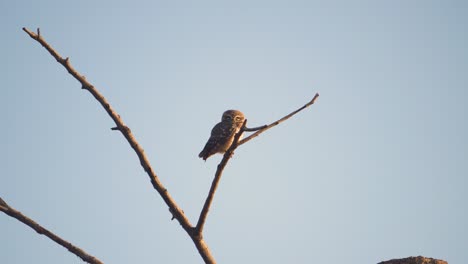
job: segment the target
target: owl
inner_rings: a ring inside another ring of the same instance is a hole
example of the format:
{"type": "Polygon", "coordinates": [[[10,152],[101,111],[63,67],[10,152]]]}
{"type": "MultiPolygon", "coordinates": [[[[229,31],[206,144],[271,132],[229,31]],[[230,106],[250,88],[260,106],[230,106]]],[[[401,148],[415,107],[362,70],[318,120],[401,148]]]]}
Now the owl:
{"type": "Polygon", "coordinates": [[[228,150],[232,143],[235,135],[239,131],[243,124],[245,118],[243,113],[237,110],[228,110],[223,113],[221,122],[220,122],[214,126],[211,132],[211,135],[202,151],[200,152],[199,157],[206,161],[207,158],[217,153],[224,153],[228,150]]]}

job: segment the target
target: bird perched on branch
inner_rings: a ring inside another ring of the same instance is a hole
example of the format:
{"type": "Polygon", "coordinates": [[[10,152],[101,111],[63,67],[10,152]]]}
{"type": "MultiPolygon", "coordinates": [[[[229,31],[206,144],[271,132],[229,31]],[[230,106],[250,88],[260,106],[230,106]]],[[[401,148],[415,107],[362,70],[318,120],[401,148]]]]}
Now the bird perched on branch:
{"type": "Polygon", "coordinates": [[[228,110],[223,113],[221,122],[220,122],[214,126],[211,132],[211,135],[206,144],[203,150],[200,152],[199,157],[206,161],[207,158],[217,153],[223,154],[228,150],[232,143],[235,135],[238,133],[242,126],[245,118],[243,113],[237,110],[228,110]]]}

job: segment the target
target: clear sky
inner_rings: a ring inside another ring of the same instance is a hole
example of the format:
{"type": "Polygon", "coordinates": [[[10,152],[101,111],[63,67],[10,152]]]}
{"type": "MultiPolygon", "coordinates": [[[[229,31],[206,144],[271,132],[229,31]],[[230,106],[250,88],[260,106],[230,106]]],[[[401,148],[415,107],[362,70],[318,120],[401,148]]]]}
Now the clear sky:
{"type": "MultiPolygon", "coordinates": [[[[315,105],[239,148],[225,170],[205,227],[205,239],[219,263],[375,263],[387,259],[421,255],[447,260],[451,264],[466,263],[468,256],[468,126],[468,2],[457,1],[60,1],[1,1],[0,8],[1,39],[0,44],[1,113],[0,196],[17,209],[106,263],[202,263],[192,242],[176,221],[171,221],[167,207],[152,187],[133,151],[119,133],[109,130],[114,124],[98,103],[45,50],[22,31],[21,27],[40,28],[45,39],[81,73],[103,93],[131,129],[146,152],[157,174],[192,222],[196,222],[221,155],[204,162],[197,157],[213,127],[226,109],[238,109],[244,112],[252,127],[273,121],[306,103],[319,91],[320,96],[315,105]]],[[[78,258],[14,219],[0,213],[0,263],[80,263],[78,258]]]]}

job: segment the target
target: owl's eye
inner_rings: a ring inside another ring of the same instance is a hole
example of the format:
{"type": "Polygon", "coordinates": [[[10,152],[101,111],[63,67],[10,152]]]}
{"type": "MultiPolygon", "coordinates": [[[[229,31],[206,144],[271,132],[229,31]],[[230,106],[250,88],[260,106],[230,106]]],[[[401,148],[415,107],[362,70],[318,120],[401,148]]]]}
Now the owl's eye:
{"type": "Polygon", "coordinates": [[[224,120],[231,120],[231,116],[224,116],[224,120]]]}
{"type": "Polygon", "coordinates": [[[242,117],[238,116],[235,117],[236,121],[241,121],[242,119],[242,117]]]}

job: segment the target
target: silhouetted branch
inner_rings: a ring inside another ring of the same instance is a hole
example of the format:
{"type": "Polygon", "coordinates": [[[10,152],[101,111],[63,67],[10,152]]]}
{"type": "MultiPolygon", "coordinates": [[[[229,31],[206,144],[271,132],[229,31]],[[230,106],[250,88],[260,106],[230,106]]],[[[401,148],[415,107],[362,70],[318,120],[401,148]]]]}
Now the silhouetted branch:
{"type": "Polygon", "coordinates": [[[39,234],[46,236],[60,245],[64,247],[84,261],[93,264],[104,264],[100,260],[95,257],[90,255],[83,250],[75,246],[69,242],[61,238],[45,228],[33,220],[24,215],[10,206],[0,197],[0,211],[1,211],[10,216],[27,225],[33,229],[39,234]]]}
{"type": "Polygon", "coordinates": [[[88,90],[102,106],[115,123],[117,127],[111,129],[120,131],[134,150],[138,157],[142,166],[149,177],[154,189],[158,192],[169,208],[173,218],[177,219],[185,231],[187,232],[194,242],[200,254],[206,263],[215,263],[215,261],[205,242],[200,236],[196,237],[192,234],[194,229],[183,212],[176,203],[167,190],[160,181],[156,174],[153,170],[147,157],[143,149],[139,144],[130,130],[104,97],[92,84],[88,82],[84,76],[79,74],[71,65],[69,58],[63,59],[43,38],[39,33],[39,30],[35,33],[23,28],[24,31],[32,38],[41,44],[59,63],[63,65],[68,72],[77,80],[81,83],[83,89],[88,90]]]}
{"type": "Polygon", "coordinates": [[[206,199],[205,203],[201,212],[195,229],[195,233],[197,236],[201,236],[203,231],[204,225],[212,202],[219,182],[221,178],[222,173],[229,160],[232,156],[234,152],[238,145],[239,140],[245,129],[247,121],[246,119],[238,133],[234,136],[233,142],[229,149],[225,152],[222,160],[218,165],[209,193],[206,199]]]}
{"type": "Polygon", "coordinates": [[[279,124],[288,119],[299,112],[313,104],[314,104],[315,100],[320,96],[317,92],[312,99],[312,100],[300,108],[287,115],[280,119],[268,125],[263,126],[259,127],[261,129],[260,130],[241,140],[238,144],[239,146],[247,142],[260,134],[273,127],[279,124]]]}

